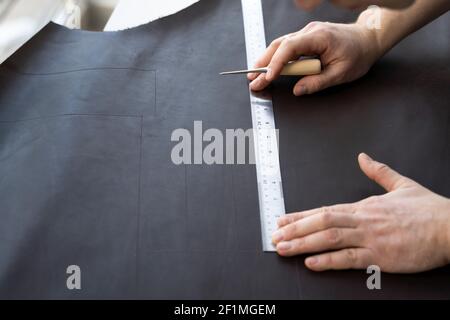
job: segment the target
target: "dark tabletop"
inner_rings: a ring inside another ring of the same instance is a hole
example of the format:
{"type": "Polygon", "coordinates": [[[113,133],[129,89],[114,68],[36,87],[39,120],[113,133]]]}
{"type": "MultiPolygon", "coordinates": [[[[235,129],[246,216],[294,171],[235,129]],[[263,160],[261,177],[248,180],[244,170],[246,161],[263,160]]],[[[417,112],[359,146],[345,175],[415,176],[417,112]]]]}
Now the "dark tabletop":
{"type": "MultiPolygon", "coordinates": [[[[190,299],[427,298],[450,298],[449,267],[414,275],[382,275],[382,290],[367,290],[365,270],[313,273],[303,266],[304,257],[282,258],[273,253],[262,253],[255,166],[248,165],[174,165],[170,157],[172,148],[171,133],[178,128],[193,129],[194,120],[202,120],[204,129],[251,128],[251,121],[247,81],[245,77],[218,77],[220,71],[238,69],[246,65],[245,48],[240,0],[202,1],[177,14],[134,29],[111,33],[100,33],[72,30],[51,23],[0,67],[0,298],[173,298],[190,299]],[[68,290],[66,268],[70,265],[79,265],[82,273],[82,290],[68,290]]],[[[351,202],[384,192],[360,172],[356,160],[357,153],[364,151],[440,194],[450,196],[449,148],[450,18],[447,14],[405,40],[374,66],[363,79],[310,96],[297,98],[292,95],[293,79],[278,80],[272,85],[276,123],[280,131],[280,158],[286,208],[290,212],[344,202],[351,202]]],[[[298,12],[291,1],[264,0],[267,41],[299,29],[312,20],[350,22],[357,16],[326,4],[312,13],[298,12]]]]}

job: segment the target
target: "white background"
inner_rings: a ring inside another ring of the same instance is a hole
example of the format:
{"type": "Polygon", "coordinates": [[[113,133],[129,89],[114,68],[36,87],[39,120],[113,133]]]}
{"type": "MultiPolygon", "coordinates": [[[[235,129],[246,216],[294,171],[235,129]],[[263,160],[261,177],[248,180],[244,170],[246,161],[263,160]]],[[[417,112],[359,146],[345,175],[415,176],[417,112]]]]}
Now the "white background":
{"type": "Polygon", "coordinates": [[[4,61],[34,35],[51,20],[71,28],[80,28],[98,31],[114,31],[137,26],[174,13],[198,1],[199,0],[0,0],[0,64],[4,61]]]}

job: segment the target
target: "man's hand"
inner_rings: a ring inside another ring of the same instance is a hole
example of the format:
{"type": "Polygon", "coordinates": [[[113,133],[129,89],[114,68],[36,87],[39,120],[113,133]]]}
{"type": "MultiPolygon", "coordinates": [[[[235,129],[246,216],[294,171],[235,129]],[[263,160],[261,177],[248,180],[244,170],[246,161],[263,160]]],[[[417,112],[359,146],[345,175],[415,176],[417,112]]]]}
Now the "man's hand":
{"type": "Polygon", "coordinates": [[[374,196],[355,203],[338,205],[289,214],[279,219],[279,230],[273,234],[273,240],[280,255],[289,256],[308,253],[325,252],[305,259],[306,266],[315,271],[321,271],[329,269],[362,269],[374,264],[379,266],[382,271],[394,273],[410,273],[424,271],[445,265],[450,262],[450,200],[434,193],[412,180],[401,175],[382,163],[376,162],[363,153],[358,158],[361,169],[369,177],[387,190],[386,195],[374,196]]]}
{"type": "Polygon", "coordinates": [[[332,86],[352,81],[366,74],[373,64],[381,55],[375,34],[372,30],[367,29],[365,23],[345,24],[340,24],[317,22],[312,22],[300,31],[277,39],[272,42],[255,66],[256,68],[268,66],[269,70],[267,74],[248,74],[249,80],[253,80],[250,85],[251,89],[257,91],[262,90],[269,85],[271,81],[278,77],[284,65],[288,62],[302,56],[319,55],[323,68],[322,74],[307,76],[300,79],[294,87],[294,94],[298,96],[306,94],[311,94],[332,86]]]}
{"type": "MultiPolygon", "coordinates": [[[[352,81],[364,75],[374,63],[378,59],[405,37],[446,12],[450,9],[450,0],[417,0],[404,10],[393,10],[384,8],[380,10],[366,10],[362,12],[355,24],[340,24],[317,22],[312,22],[299,31],[274,40],[256,64],[255,68],[264,67],[270,68],[266,74],[249,74],[248,79],[252,81],[250,85],[251,89],[257,91],[261,90],[268,86],[280,73],[285,64],[302,56],[320,56],[321,61],[324,68],[321,74],[303,77],[294,87],[294,94],[299,95],[315,93],[328,87],[352,81]],[[381,12],[382,24],[379,29],[368,27],[368,22],[373,21],[381,12]]],[[[349,2],[359,2],[356,0],[333,0],[338,3],[349,2]]],[[[316,4],[316,0],[310,0],[316,4]]]]}

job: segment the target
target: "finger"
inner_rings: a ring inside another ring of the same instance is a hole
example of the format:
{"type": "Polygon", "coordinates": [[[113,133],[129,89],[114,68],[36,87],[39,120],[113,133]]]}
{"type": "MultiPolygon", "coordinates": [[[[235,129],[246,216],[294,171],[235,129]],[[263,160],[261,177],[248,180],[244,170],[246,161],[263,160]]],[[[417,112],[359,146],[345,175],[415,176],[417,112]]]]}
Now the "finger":
{"type": "Polygon", "coordinates": [[[357,226],[357,220],[353,214],[345,213],[336,214],[336,213],[325,212],[320,214],[310,216],[287,225],[277,230],[272,236],[273,243],[276,244],[282,241],[287,241],[305,236],[313,233],[331,228],[342,227],[349,228],[353,228],[357,226]]]}
{"type": "Polygon", "coordinates": [[[366,269],[371,263],[372,259],[372,255],[370,250],[365,248],[349,248],[333,252],[327,253],[309,257],[305,260],[305,265],[310,269],[314,271],[336,270],[351,269],[366,269]]]}
{"type": "Polygon", "coordinates": [[[321,54],[324,50],[325,42],[312,36],[311,34],[300,32],[284,39],[274,54],[268,66],[268,71],[266,75],[266,80],[270,82],[279,76],[283,68],[286,64],[302,55],[306,55],[321,54]]]}
{"type": "Polygon", "coordinates": [[[297,6],[304,10],[311,10],[316,7],[321,3],[321,0],[297,0],[295,1],[297,5],[297,6]]]}
{"type": "Polygon", "coordinates": [[[359,247],[364,238],[363,234],[359,229],[343,228],[331,228],[326,230],[314,233],[304,237],[278,243],[276,247],[278,254],[285,256],[290,256],[307,253],[320,252],[328,250],[332,250],[353,247],[359,247]]]}
{"type": "MultiPolygon", "coordinates": [[[[269,63],[273,55],[280,45],[284,38],[293,34],[289,34],[289,35],[277,38],[269,45],[264,53],[258,60],[254,66],[254,68],[257,68],[266,67],[269,63]]],[[[254,80],[261,73],[249,73],[247,76],[250,81],[254,80]]]]}
{"type": "Polygon", "coordinates": [[[369,178],[373,180],[389,192],[400,188],[407,187],[416,183],[410,179],[403,176],[398,173],[385,164],[375,161],[368,156],[364,153],[360,153],[358,157],[359,164],[361,169],[369,178]]]}
{"type": "Polygon", "coordinates": [[[323,70],[321,74],[308,76],[304,77],[298,81],[294,87],[293,91],[294,95],[299,96],[307,94],[312,94],[316,92],[320,91],[332,86],[340,84],[342,78],[341,73],[345,72],[336,66],[329,66],[323,70]]]}
{"type": "Polygon", "coordinates": [[[250,89],[254,91],[258,91],[262,90],[267,87],[270,83],[271,82],[267,81],[264,74],[260,74],[257,78],[250,83],[250,89]]]}
{"type": "Polygon", "coordinates": [[[278,227],[282,227],[288,224],[292,223],[296,221],[315,214],[327,212],[346,213],[354,213],[354,204],[339,204],[328,207],[326,206],[309,210],[287,214],[281,217],[277,221],[278,227]]]}
{"type": "Polygon", "coordinates": [[[247,75],[247,79],[251,81],[253,81],[255,79],[257,79],[255,78],[261,74],[259,73],[248,73],[247,75]]]}

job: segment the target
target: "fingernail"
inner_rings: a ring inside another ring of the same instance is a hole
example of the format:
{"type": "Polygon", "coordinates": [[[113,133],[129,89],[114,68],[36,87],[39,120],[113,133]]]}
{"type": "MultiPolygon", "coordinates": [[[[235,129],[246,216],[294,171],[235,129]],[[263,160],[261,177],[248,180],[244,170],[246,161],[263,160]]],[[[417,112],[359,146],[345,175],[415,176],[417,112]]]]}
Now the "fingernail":
{"type": "Polygon", "coordinates": [[[294,95],[299,96],[304,95],[306,92],[306,87],[303,85],[299,86],[294,88],[294,95]]]}
{"type": "Polygon", "coordinates": [[[306,259],[306,264],[311,266],[316,264],[318,261],[318,259],[314,257],[310,257],[306,259]]]}
{"type": "Polygon", "coordinates": [[[279,230],[275,232],[272,237],[273,242],[276,243],[281,242],[279,241],[283,240],[283,232],[280,230],[279,230]]]}
{"type": "Polygon", "coordinates": [[[374,160],[365,153],[361,153],[361,156],[367,161],[372,161],[374,160]]]}
{"type": "Polygon", "coordinates": [[[292,247],[290,242],[281,242],[277,244],[277,250],[282,251],[286,251],[290,249],[292,248],[290,247],[292,247]]]}

